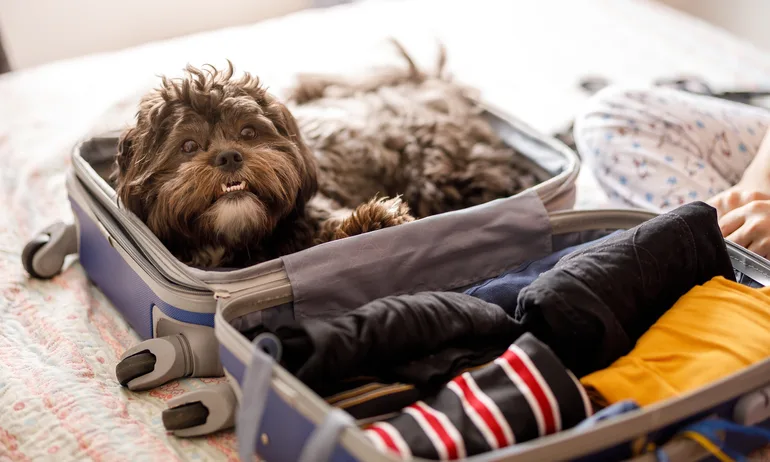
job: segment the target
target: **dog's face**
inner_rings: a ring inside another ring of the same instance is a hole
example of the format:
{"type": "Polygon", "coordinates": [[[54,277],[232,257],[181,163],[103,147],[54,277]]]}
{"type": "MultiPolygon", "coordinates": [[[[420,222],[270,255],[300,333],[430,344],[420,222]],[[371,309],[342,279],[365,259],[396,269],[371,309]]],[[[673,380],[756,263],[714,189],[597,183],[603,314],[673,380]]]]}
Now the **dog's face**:
{"type": "Polygon", "coordinates": [[[227,71],[188,69],[185,78],[172,80],[163,78],[161,87],[147,95],[140,104],[135,126],[126,130],[120,138],[114,179],[118,196],[126,207],[137,215],[164,241],[182,241],[176,245],[235,247],[255,244],[270,233],[280,221],[294,212],[302,213],[305,204],[317,190],[316,167],[313,155],[303,142],[294,118],[283,105],[261,87],[257,78],[247,75],[235,80],[231,65],[227,71]]]}

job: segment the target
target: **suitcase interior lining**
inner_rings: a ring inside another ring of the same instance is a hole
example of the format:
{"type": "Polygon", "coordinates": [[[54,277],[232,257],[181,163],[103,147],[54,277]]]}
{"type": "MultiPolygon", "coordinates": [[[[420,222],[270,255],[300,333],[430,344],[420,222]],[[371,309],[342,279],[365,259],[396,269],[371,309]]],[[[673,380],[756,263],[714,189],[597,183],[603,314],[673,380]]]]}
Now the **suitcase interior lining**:
{"type": "MultiPolygon", "coordinates": [[[[688,393],[684,396],[668,400],[646,408],[612,417],[588,429],[570,429],[548,438],[536,439],[520,445],[514,445],[501,450],[482,454],[478,458],[484,461],[488,457],[496,460],[511,456],[520,450],[534,450],[538,455],[526,454],[534,459],[523,458],[529,460],[547,460],[538,457],[551,451],[560,453],[554,440],[568,439],[570,444],[575,444],[575,438],[588,438],[590,434],[611,432],[614,439],[619,434],[624,437],[617,441],[628,441],[628,426],[625,422],[630,419],[635,421],[657,420],[658,413],[668,414],[676,408],[679,413],[682,407],[690,408],[697,405],[697,412],[687,410],[687,416],[682,422],[666,424],[662,426],[652,425],[657,431],[651,433],[661,445],[684,423],[698,420],[698,416],[706,417],[718,411],[720,414],[731,413],[736,399],[741,393],[726,395],[723,389],[740,375],[755,374],[766,362],[755,364],[744,370],[688,393]],[[723,401],[713,399],[715,395],[727,398],[723,401]],[[710,406],[703,405],[711,402],[710,406]]],[[[552,237],[554,244],[554,251],[570,246],[597,239],[611,233],[616,230],[592,230],[567,233],[552,237]]],[[[743,271],[746,267],[742,250],[737,251],[727,246],[734,264],[737,279],[742,283],[751,286],[761,286],[763,281],[757,281],[743,271]]],[[[606,450],[612,450],[621,447],[612,445],[591,453],[599,454],[606,450]]],[[[361,424],[382,419],[383,415],[357,423],[361,424]]],[[[364,394],[358,398],[366,399],[364,394]]],[[[333,402],[329,405],[338,404],[333,402]]]]}
{"type": "MultiPolygon", "coordinates": [[[[233,318],[229,322],[235,329],[242,333],[262,325],[272,328],[276,326],[296,319],[294,309],[293,302],[288,302],[264,309],[252,311],[245,315],[233,318]]],[[[615,231],[611,229],[598,229],[573,232],[552,236],[552,250],[556,252],[565,248],[596,240],[606,236],[615,231]]],[[[489,278],[480,278],[473,282],[459,287],[450,285],[436,289],[437,290],[456,292],[461,292],[489,278]]],[[[307,316],[308,318],[321,319],[327,319],[331,316],[325,316],[323,311],[319,311],[318,315],[307,316]]],[[[244,298],[237,304],[249,304],[248,298],[244,298]]],[[[350,311],[359,307],[353,306],[350,311]]],[[[355,280],[350,282],[355,285],[355,280]]],[[[410,293],[417,293],[417,290],[410,293]]]]}
{"type": "Polygon", "coordinates": [[[85,141],[81,146],[79,154],[91,167],[97,175],[98,175],[112,187],[114,188],[114,184],[110,180],[110,176],[112,172],[116,155],[117,143],[118,141],[117,134],[111,135],[106,134],[103,136],[95,137],[85,141]]]}

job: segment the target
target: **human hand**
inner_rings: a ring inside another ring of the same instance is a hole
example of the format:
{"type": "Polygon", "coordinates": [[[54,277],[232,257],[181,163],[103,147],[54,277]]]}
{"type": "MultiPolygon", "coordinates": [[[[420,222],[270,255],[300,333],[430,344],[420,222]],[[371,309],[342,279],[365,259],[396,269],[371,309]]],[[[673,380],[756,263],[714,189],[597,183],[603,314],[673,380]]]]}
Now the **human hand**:
{"type": "Polygon", "coordinates": [[[732,211],[756,201],[770,199],[770,126],[768,126],[764,136],[751,163],[744,170],[740,180],[732,187],[715,196],[706,202],[716,208],[720,218],[732,211]]]}
{"type": "Polygon", "coordinates": [[[770,200],[770,194],[742,183],[739,183],[734,186],[718,194],[707,201],[709,205],[715,208],[720,219],[725,215],[732,211],[755,201],[759,201],[770,200]]]}
{"type": "Polygon", "coordinates": [[[723,235],[727,239],[765,258],[770,258],[770,200],[754,200],[728,212],[719,219],[719,225],[723,235]]]}

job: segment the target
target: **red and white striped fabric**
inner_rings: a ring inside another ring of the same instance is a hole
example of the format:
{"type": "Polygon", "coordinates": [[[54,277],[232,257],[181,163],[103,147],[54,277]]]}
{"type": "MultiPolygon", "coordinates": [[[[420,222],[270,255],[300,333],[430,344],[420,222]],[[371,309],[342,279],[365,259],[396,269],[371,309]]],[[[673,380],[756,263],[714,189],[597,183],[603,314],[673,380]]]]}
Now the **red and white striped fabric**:
{"type": "Polygon", "coordinates": [[[457,460],[561,431],[575,426],[591,414],[591,405],[585,391],[549,348],[530,334],[525,334],[506,350],[504,354],[485,367],[461,374],[448,383],[435,395],[406,407],[397,415],[385,421],[376,423],[365,429],[365,433],[381,451],[389,451],[404,461],[416,457],[438,460],[457,460]]]}

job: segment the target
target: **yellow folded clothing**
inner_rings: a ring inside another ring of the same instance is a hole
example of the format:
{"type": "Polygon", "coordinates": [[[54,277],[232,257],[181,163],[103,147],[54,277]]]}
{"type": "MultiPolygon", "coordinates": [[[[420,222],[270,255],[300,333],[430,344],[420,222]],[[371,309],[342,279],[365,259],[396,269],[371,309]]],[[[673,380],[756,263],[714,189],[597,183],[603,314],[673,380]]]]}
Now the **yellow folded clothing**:
{"type": "Polygon", "coordinates": [[[632,351],[605,369],[585,376],[580,380],[585,387],[594,389],[610,404],[626,399],[633,399],[642,407],[698,388],[729,375],[770,356],[770,287],[759,289],[750,288],[719,276],[700,286],[694,287],[683,296],[640,338],[632,351]]]}

